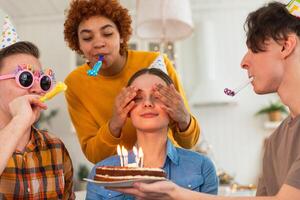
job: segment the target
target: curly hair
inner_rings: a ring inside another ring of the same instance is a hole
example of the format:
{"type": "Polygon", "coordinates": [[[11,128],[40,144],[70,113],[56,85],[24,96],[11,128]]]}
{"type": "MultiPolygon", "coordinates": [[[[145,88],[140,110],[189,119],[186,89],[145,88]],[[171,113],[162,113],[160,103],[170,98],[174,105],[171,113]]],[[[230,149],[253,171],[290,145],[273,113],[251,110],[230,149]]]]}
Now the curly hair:
{"type": "Polygon", "coordinates": [[[113,21],[116,25],[120,34],[120,36],[123,40],[120,46],[120,54],[123,55],[125,54],[128,48],[127,42],[129,41],[132,31],[131,24],[132,20],[129,14],[127,9],[122,6],[117,0],[72,0],[70,5],[64,25],[64,36],[65,40],[70,48],[80,54],[83,54],[79,47],[78,28],[80,23],[84,20],[86,20],[93,16],[103,16],[113,21]]]}
{"type": "Polygon", "coordinates": [[[273,2],[268,4],[249,14],[246,20],[244,27],[247,33],[247,39],[246,43],[248,47],[254,52],[260,52],[265,51],[265,43],[268,39],[272,39],[277,42],[287,39],[288,34],[292,33],[296,33],[299,38],[300,34],[300,19],[290,14],[286,8],[286,5],[278,2],[273,2]]]}

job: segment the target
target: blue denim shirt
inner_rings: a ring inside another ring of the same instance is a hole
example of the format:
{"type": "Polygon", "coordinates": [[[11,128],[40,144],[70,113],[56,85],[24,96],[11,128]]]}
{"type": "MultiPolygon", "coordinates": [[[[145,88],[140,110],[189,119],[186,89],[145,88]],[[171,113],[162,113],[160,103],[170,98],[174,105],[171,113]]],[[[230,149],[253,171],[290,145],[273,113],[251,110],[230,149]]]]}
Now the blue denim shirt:
{"type": "MultiPolygon", "coordinates": [[[[213,164],[210,159],[205,156],[195,152],[188,150],[174,147],[170,140],[168,140],[167,145],[167,154],[164,166],[163,168],[167,174],[167,178],[173,182],[185,188],[200,192],[212,194],[217,194],[218,190],[218,178],[213,164]]],[[[105,188],[94,183],[88,183],[87,188],[87,194],[86,199],[93,200],[130,200],[134,199],[134,197],[118,192],[113,191],[105,189],[105,188]]],[[[89,176],[90,179],[94,179],[96,167],[101,166],[120,166],[120,160],[118,156],[112,156],[96,164],[92,170],[89,176]]],[[[130,151],[128,158],[129,163],[134,163],[134,154],[130,151]]]]}

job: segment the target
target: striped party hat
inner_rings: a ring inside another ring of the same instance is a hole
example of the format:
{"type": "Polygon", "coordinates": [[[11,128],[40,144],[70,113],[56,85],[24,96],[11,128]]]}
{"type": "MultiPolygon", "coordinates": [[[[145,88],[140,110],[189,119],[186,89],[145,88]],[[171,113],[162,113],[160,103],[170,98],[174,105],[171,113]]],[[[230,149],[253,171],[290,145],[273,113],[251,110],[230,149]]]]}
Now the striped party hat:
{"type": "Polygon", "coordinates": [[[8,16],[5,16],[3,21],[2,28],[2,32],[0,36],[0,49],[4,48],[13,44],[21,40],[19,38],[18,36],[15,29],[8,16]]]}

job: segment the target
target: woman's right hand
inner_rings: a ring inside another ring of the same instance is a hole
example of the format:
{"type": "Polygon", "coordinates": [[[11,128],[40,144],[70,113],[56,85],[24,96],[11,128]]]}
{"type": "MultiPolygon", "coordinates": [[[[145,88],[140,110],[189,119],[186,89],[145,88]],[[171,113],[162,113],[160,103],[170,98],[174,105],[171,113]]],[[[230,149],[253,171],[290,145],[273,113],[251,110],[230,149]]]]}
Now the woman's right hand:
{"type": "Polygon", "coordinates": [[[122,127],[124,126],[127,119],[128,115],[131,110],[135,105],[135,103],[133,100],[137,94],[138,89],[136,87],[128,86],[130,87],[123,88],[116,98],[115,103],[113,109],[113,114],[111,119],[109,123],[109,127],[111,132],[115,137],[119,138],[121,133],[122,127]]]}
{"type": "Polygon", "coordinates": [[[39,100],[40,95],[23,95],[25,96],[20,96],[12,100],[9,104],[9,111],[12,117],[14,118],[18,118],[19,123],[20,123],[25,126],[30,127],[34,122],[38,120],[40,113],[41,109],[47,109],[47,105],[43,103],[39,100]]]}
{"type": "Polygon", "coordinates": [[[116,191],[134,196],[139,200],[178,200],[191,199],[193,198],[189,198],[189,194],[185,195],[185,189],[181,187],[170,181],[157,181],[159,182],[150,183],[146,183],[138,182],[134,183],[132,188],[111,188],[107,187],[107,189],[113,190],[116,191]]]}

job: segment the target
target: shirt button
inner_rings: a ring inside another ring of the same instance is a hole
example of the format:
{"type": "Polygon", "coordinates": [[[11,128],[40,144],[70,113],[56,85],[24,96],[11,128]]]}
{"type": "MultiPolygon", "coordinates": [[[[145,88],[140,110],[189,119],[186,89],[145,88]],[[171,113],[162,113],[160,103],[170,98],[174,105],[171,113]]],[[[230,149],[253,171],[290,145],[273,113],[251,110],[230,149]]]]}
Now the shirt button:
{"type": "Polygon", "coordinates": [[[29,194],[30,192],[30,188],[28,186],[27,191],[29,194]]]}
{"type": "Polygon", "coordinates": [[[113,195],[110,193],[107,195],[110,197],[113,195]]]}
{"type": "Polygon", "coordinates": [[[189,184],[188,187],[191,188],[193,186],[189,184]]]}

